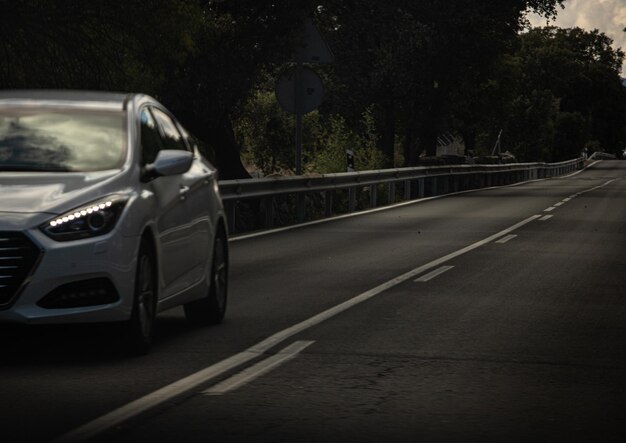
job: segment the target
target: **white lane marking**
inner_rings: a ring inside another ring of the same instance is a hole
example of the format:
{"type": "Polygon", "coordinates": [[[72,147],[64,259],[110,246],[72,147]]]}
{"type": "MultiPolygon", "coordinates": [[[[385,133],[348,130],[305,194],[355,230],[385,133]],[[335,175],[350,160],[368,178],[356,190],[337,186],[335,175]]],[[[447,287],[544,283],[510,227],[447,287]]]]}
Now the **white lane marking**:
{"type": "Polygon", "coordinates": [[[564,202],[568,202],[572,200],[572,197],[567,197],[569,198],[566,198],[562,201],[564,202]]]}
{"type": "Polygon", "coordinates": [[[278,228],[270,229],[254,233],[237,235],[229,238],[229,242],[234,242],[268,235],[296,229],[320,224],[333,221],[360,216],[393,209],[401,207],[420,203],[432,200],[466,193],[482,191],[489,189],[494,189],[495,187],[487,188],[473,189],[456,192],[410,200],[376,208],[330,217],[278,228]]]}
{"type": "Polygon", "coordinates": [[[601,160],[597,160],[595,161],[594,161],[588,165],[577,171],[568,175],[562,176],[558,178],[567,178],[575,176],[583,172],[589,168],[593,166],[601,160]]]}
{"type": "MultiPolygon", "coordinates": [[[[306,320],[273,335],[251,347],[243,351],[129,403],[59,437],[55,442],[70,442],[87,440],[156,406],[188,391],[236,367],[246,363],[277,344],[298,333],[337,315],[344,311],[365,301],[428,270],[475,249],[503,236],[541,217],[541,215],[534,215],[500,232],[441,258],[410,271],[306,320]]],[[[376,210],[384,210],[415,203],[421,201],[444,197],[444,195],[416,201],[404,202],[397,205],[380,208],[376,210]]],[[[617,179],[608,181],[604,184],[583,192],[588,192],[608,185],[617,179]]],[[[461,193],[477,192],[491,188],[463,191],[461,193]]],[[[238,240],[252,236],[242,236],[228,241],[238,240]]],[[[363,213],[346,215],[351,216],[364,214],[363,213]]],[[[510,186],[517,186],[523,183],[518,183],[510,186]]],[[[303,226],[298,224],[293,228],[303,226]]],[[[546,216],[542,219],[551,218],[546,216]]]]}
{"type": "MultiPolygon", "coordinates": [[[[299,228],[362,215],[388,210],[400,207],[446,197],[501,188],[512,187],[517,187],[529,183],[550,180],[550,178],[534,179],[508,185],[485,187],[487,188],[472,189],[451,193],[411,200],[381,207],[327,218],[263,231],[255,233],[238,235],[229,238],[229,242],[233,242],[247,239],[254,238],[299,228]]],[[[596,161],[571,174],[559,177],[560,178],[567,178],[575,176],[583,172],[601,160],[596,161]]]]}
{"type": "Polygon", "coordinates": [[[192,389],[197,386],[210,380],[233,368],[251,360],[272,347],[292,336],[337,315],[342,312],[367,300],[413,277],[461,255],[471,251],[515,230],[536,219],[541,216],[534,215],[496,234],[410,271],[308,319],[273,335],[242,352],[232,356],[130,403],[99,418],[61,437],[60,441],[70,441],[83,440],[91,437],[145,411],[150,408],[192,389]]]}
{"type": "Polygon", "coordinates": [[[560,202],[559,202],[555,204],[554,203],[554,207],[559,207],[561,206],[566,202],[562,201],[560,202]]]}
{"type": "Polygon", "coordinates": [[[455,266],[443,266],[414,280],[414,282],[425,282],[429,281],[442,274],[453,268],[455,266]]]}
{"type": "Polygon", "coordinates": [[[546,215],[542,217],[538,220],[542,221],[546,221],[554,216],[552,215],[546,215]]]}
{"type": "Polygon", "coordinates": [[[437,267],[451,260],[500,238],[541,217],[540,215],[534,215],[482,240],[405,273],[380,285],[279,332],[243,351],[129,403],[75,429],[65,434],[55,441],[62,442],[71,442],[88,440],[103,432],[160,404],[189,391],[234,368],[250,361],[280,343],[297,334],[339,314],[429,270],[437,267]]]}
{"type": "Polygon", "coordinates": [[[92,438],[103,432],[124,422],[130,418],[134,417],[199,385],[257,357],[259,353],[246,350],[179,380],[142,397],[108,413],[59,437],[55,442],[81,442],[92,438]]]}
{"type": "Polygon", "coordinates": [[[617,178],[616,178],[608,181],[603,184],[577,193],[576,196],[579,196],[586,193],[591,192],[604,187],[612,183],[617,180],[619,179],[617,178]]]}
{"type": "Polygon", "coordinates": [[[510,234],[496,241],[496,243],[503,244],[517,237],[518,236],[514,234],[510,234]]]}
{"type": "Polygon", "coordinates": [[[553,205],[552,207],[547,208],[543,211],[546,212],[550,212],[556,209],[553,205]]]}
{"type": "Polygon", "coordinates": [[[238,388],[258,378],[274,369],[284,363],[296,357],[304,349],[314,343],[314,341],[296,341],[276,354],[262,361],[221,382],[202,392],[205,395],[221,395],[238,388]]]}
{"type": "MultiPolygon", "coordinates": [[[[529,183],[550,180],[550,178],[533,179],[507,185],[486,187],[477,189],[472,189],[416,199],[362,211],[346,214],[339,215],[318,220],[311,221],[283,227],[271,229],[253,233],[237,235],[228,238],[228,242],[234,242],[264,236],[305,227],[358,216],[384,211],[437,199],[469,193],[479,192],[501,188],[516,187],[529,183]]],[[[568,178],[579,174],[599,162],[598,160],[571,174],[559,177],[560,178],[568,178]]]]}

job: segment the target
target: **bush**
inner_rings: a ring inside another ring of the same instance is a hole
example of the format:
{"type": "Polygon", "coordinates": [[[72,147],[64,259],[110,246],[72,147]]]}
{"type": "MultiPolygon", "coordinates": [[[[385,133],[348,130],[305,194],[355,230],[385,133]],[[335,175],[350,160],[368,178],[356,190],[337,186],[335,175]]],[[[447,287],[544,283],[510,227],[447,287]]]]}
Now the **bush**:
{"type": "Polygon", "coordinates": [[[355,170],[372,170],[384,168],[384,155],[377,147],[377,136],[375,130],[375,124],[372,109],[368,107],[362,115],[361,123],[363,128],[362,133],[356,133],[348,127],[344,118],[339,115],[331,115],[326,126],[321,129],[320,135],[315,144],[314,152],[307,167],[307,171],[321,173],[321,174],[343,172],[347,172],[347,161],[346,150],[353,150],[355,170]]]}

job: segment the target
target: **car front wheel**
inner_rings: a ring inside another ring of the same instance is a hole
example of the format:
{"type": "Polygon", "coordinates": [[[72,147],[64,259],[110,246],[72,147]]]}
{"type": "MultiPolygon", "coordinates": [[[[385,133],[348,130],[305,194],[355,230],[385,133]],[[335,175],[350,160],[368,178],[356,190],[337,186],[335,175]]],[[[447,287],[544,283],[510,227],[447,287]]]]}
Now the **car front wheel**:
{"type": "Polygon", "coordinates": [[[135,283],[135,289],[132,312],[130,320],[126,323],[126,341],[127,349],[131,354],[138,355],[146,354],[149,350],[153,340],[157,296],[155,268],[154,256],[151,249],[144,242],[140,248],[138,256],[135,283]]]}
{"type": "Polygon", "coordinates": [[[226,235],[222,229],[216,237],[214,244],[212,265],[211,270],[211,284],[208,295],[201,299],[185,304],[184,309],[187,319],[191,322],[198,325],[212,325],[221,323],[225,314],[227,301],[228,273],[228,247],[226,235]]]}

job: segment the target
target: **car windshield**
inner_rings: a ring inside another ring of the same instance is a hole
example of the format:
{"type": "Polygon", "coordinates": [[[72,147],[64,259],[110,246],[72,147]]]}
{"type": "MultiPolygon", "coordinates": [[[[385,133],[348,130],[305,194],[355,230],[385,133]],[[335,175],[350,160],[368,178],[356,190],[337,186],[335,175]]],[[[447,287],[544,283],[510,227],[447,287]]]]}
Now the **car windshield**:
{"type": "Polygon", "coordinates": [[[124,112],[116,111],[51,109],[14,108],[0,110],[0,171],[88,172],[120,168],[124,160],[126,134],[124,112]]]}

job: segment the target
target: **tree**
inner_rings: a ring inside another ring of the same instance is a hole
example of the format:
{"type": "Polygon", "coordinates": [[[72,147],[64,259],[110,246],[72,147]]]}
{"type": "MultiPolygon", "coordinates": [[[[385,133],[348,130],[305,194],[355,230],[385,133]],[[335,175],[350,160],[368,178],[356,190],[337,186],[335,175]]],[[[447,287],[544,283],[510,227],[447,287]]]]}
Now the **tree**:
{"type": "Polygon", "coordinates": [[[40,0],[0,0],[0,55],[3,59],[0,69],[0,88],[58,88],[127,90],[140,90],[153,93],[158,90],[167,67],[183,62],[194,49],[194,20],[199,10],[195,3],[176,0],[167,0],[151,3],[150,14],[146,13],[145,0],[115,0],[107,2],[79,2],[40,0]]]}
{"type": "Polygon", "coordinates": [[[488,78],[493,65],[508,48],[508,43],[515,39],[525,23],[525,15],[528,10],[534,10],[547,16],[553,16],[562,0],[503,1],[481,0],[428,0],[417,2],[406,0],[390,0],[385,2],[330,0],[324,3],[320,15],[339,62],[333,69],[335,76],[329,107],[344,115],[351,113],[350,122],[354,122],[358,112],[373,103],[380,134],[382,152],[390,159],[398,131],[403,135],[406,159],[411,163],[417,162],[419,151],[424,149],[432,156],[435,152],[437,135],[452,127],[451,114],[467,117],[470,113],[476,87],[488,78]],[[453,102],[460,97],[466,97],[464,110],[453,102]]]}
{"type": "Polygon", "coordinates": [[[5,61],[0,68],[0,83],[3,88],[52,88],[97,89],[146,92],[162,100],[192,132],[212,145],[217,155],[217,163],[223,178],[248,176],[241,164],[232,126],[232,119],[266,67],[287,59],[294,45],[293,30],[297,28],[307,2],[229,1],[205,1],[165,0],[157,2],[142,0],[115,0],[107,2],[60,2],[49,0],[0,0],[3,13],[0,17],[0,54],[5,61]]]}
{"type": "MultiPolygon", "coordinates": [[[[533,94],[550,94],[557,105],[555,113],[550,118],[556,132],[552,142],[544,141],[547,150],[545,159],[562,160],[577,155],[588,141],[597,140],[603,149],[609,152],[618,152],[626,142],[626,92],[621,84],[620,71],[624,53],[619,49],[612,49],[612,40],[599,31],[585,31],[579,28],[565,29],[547,27],[533,29],[520,36],[520,47],[517,54],[523,69],[517,89],[520,96],[518,101],[532,101],[533,94]]],[[[524,119],[518,111],[511,119],[524,119]]],[[[529,126],[520,132],[531,131],[535,128],[529,126]]],[[[510,123],[514,128],[517,123],[510,123]]]]}

